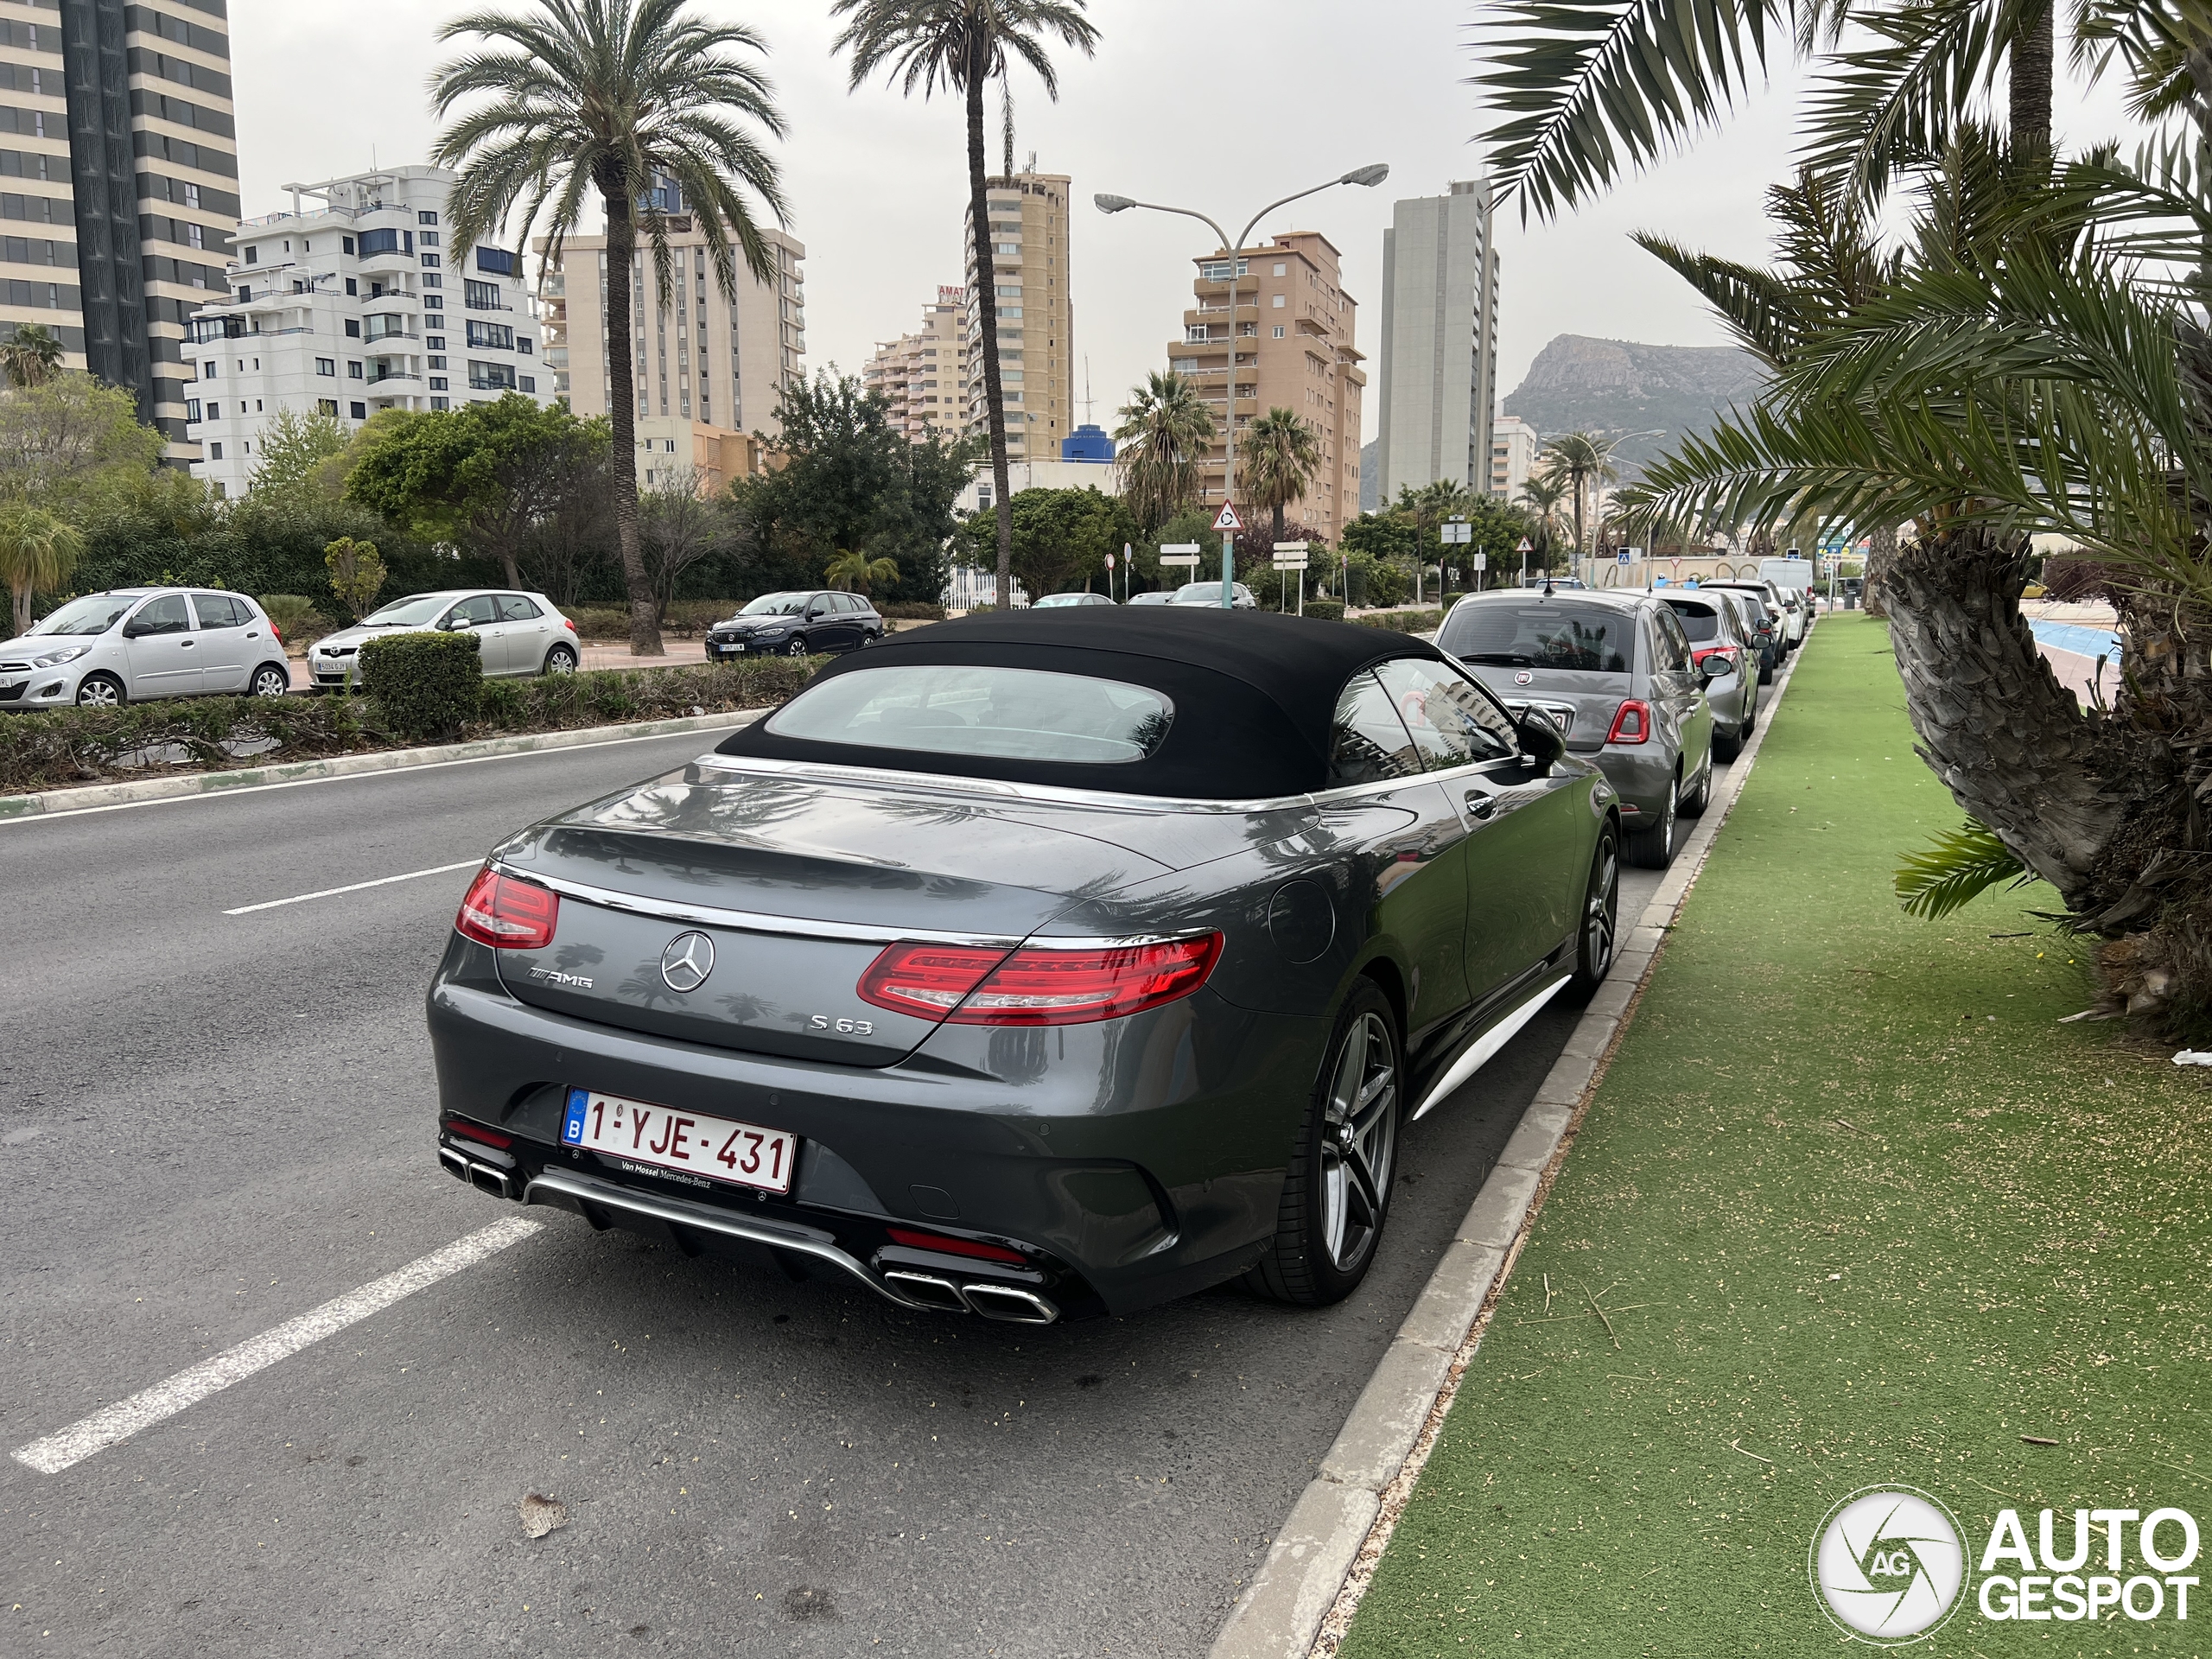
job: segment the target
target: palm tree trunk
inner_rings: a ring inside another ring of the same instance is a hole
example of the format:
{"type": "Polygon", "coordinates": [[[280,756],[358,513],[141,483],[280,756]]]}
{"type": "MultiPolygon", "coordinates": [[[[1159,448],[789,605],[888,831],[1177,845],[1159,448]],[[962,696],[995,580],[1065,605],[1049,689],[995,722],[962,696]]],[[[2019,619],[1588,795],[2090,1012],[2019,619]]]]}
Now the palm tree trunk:
{"type": "Polygon", "coordinates": [[[1286,518],[1284,503],[1278,501],[1272,505],[1272,521],[1273,540],[1279,543],[1285,540],[1286,518]]]}
{"type": "Polygon", "coordinates": [[[2044,0],[2038,11],[2026,22],[2009,48],[2008,123],[2014,161],[2047,162],[2052,146],[2052,94],[2055,51],[2053,10],[2050,0],[2044,0]]]}
{"type": "Polygon", "coordinates": [[[612,491],[620,559],[631,611],[631,648],[634,656],[664,656],[658,626],[658,610],[653,584],[645,565],[640,547],[636,483],[635,394],[632,339],[634,317],[631,267],[637,238],[627,178],[610,175],[595,179],[605,202],[607,226],[607,349],[613,399],[610,411],[613,459],[612,491]]]}
{"type": "Polygon", "coordinates": [[[1870,532],[1868,556],[1862,570],[1861,607],[1870,615],[1884,618],[1888,614],[1885,589],[1891,568],[1898,552],[1898,539],[1894,526],[1884,525],[1870,532]]]}
{"type": "Polygon", "coordinates": [[[1012,514],[1003,391],[999,353],[994,263],[988,230],[983,90],[988,62],[979,48],[968,64],[966,89],[971,232],[979,303],[988,434],[994,477],[998,554],[995,603],[1001,613],[1012,609],[1012,514]]]}

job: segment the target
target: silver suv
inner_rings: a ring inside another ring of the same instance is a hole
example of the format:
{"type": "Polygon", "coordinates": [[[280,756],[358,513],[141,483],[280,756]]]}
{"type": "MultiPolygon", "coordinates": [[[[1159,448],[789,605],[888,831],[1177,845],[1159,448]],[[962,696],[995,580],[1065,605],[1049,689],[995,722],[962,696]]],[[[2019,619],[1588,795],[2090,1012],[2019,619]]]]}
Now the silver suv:
{"type": "Polygon", "coordinates": [[[445,590],[413,595],[387,604],[358,623],[319,639],[308,655],[313,684],[318,689],[336,689],[346,684],[350,673],[358,683],[359,652],[365,641],[383,633],[469,630],[478,638],[481,671],[485,678],[574,672],[580,662],[580,646],[573,623],[544,594],[524,590],[445,590]]]}
{"type": "Polygon", "coordinates": [[[71,703],[111,707],[126,702],[191,695],[283,696],[291,683],[281,636],[255,601],[236,593],[173,588],[111,590],[68,601],[19,638],[0,645],[0,709],[46,709],[71,703]]]}

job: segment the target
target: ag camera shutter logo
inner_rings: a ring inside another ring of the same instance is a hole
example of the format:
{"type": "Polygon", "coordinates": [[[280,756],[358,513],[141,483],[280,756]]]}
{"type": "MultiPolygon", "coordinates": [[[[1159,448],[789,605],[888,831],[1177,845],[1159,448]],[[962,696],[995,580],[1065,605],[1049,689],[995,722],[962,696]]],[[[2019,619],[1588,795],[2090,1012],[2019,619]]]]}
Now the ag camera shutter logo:
{"type": "Polygon", "coordinates": [[[1959,1523],[1938,1500],[1916,1488],[1894,1486],[1862,1489],[1845,1498],[1831,1510],[1816,1533],[1808,1566],[1812,1586],[1824,1611],[1847,1636],[1875,1645],[1897,1645],[1920,1640],[1942,1624],[1957,1608],[1966,1587],[1967,1559],[1959,1523]]]}

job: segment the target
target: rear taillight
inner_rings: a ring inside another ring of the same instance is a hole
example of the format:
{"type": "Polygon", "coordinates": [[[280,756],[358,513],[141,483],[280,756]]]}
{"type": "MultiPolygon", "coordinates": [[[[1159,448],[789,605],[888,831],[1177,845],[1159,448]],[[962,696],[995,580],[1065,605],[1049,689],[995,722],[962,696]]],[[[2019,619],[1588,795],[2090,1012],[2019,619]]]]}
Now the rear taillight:
{"type": "Polygon", "coordinates": [[[461,902],[454,925],[464,937],[494,948],[540,949],[550,944],[556,928],[558,897],[547,889],[499,874],[487,866],[479,873],[461,902]]]}
{"type": "Polygon", "coordinates": [[[502,1150],[512,1147],[513,1137],[458,1118],[448,1118],[444,1126],[449,1133],[502,1150]]]}
{"type": "Polygon", "coordinates": [[[1708,658],[1719,658],[1727,665],[1725,671],[1736,672],[1741,664],[1737,649],[1732,646],[1720,646],[1697,650],[1694,653],[1694,661],[1700,670],[1708,658]]]}
{"type": "Polygon", "coordinates": [[[1625,700],[1621,703],[1606,737],[1607,744],[1637,745],[1649,741],[1652,734],[1652,716],[1649,704],[1640,700],[1625,700]]]}
{"type": "Polygon", "coordinates": [[[1222,950],[1222,936],[1216,931],[1188,938],[1111,946],[1032,946],[1008,954],[971,947],[899,944],[887,947],[861,979],[857,995],[874,1006],[956,1024],[1033,1027],[1084,1023],[1123,1017],[1185,996],[1204,982],[1222,950]]]}
{"type": "Polygon", "coordinates": [[[892,1225],[886,1230],[892,1242],[901,1246],[1018,1265],[1027,1265],[1027,1259],[1018,1251],[979,1241],[919,1231],[892,1225]]]}
{"type": "Polygon", "coordinates": [[[281,646],[284,643],[281,632],[271,618],[267,620],[267,624],[271,639],[281,646]]]}
{"type": "Polygon", "coordinates": [[[565,629],[573,634],[577,632],[573,620],[563,616],[563,624],[565,629]]]}

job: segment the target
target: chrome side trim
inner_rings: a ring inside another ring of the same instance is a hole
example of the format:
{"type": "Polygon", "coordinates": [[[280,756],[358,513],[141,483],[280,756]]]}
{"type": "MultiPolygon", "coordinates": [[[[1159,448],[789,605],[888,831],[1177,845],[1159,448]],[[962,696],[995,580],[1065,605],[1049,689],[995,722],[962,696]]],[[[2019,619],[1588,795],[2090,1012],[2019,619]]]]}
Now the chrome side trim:
{"type": "Polygon", "coordinates": [[[1514,1036],[1566,985],[1572,976],[1562,976],[1513,1009],[1459,1056],[1429,1092],[1408,1121],[1417,1121],[1470,1078],[1514,1036]]]}
{"type": "Polygon", "coordinates": [[[1022,936],[999,936],[919,929],[905,929],[794,918],[662,899],[600,887],[563,877],[557,877],[494,858],[492,867],[499,873],[593,905],[658,919],[777,936],[883,944],[904,941],[1012,950],[1020,944],[1022,936]]]}
{"type": "Polygon", "coordinates": [[[1128,794],[857,766],[849,766],[709,753],[699,757],[695,764],[718,771],[796,779],[845,787],[896,787],[924,793],[995,797],[1155,817],[1192,812],[1236,815],[1308,805],[1313,798],[1306,794],[1254,799],[1226,800],[1128,794]]]}
{"type": "Polygon", "coordinates": [[[720,1211],[619,1187],[585,1177],[549,1168],[532,1179],[522,1197],[524,1204],[545,1202],[537,1196],[541,1189],[577,1203],[613,1209],[803,1254],[840,1268],[863,1285],[899,1306],[937,1311],[905,1297],[874,1276],[860,1261],[827,1240],[795,1228],[762,1222],[750,1222],[720,1211]]]}

